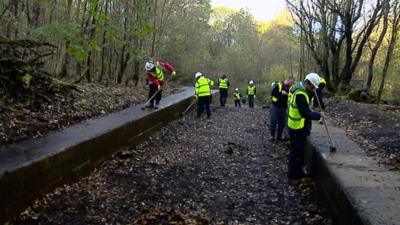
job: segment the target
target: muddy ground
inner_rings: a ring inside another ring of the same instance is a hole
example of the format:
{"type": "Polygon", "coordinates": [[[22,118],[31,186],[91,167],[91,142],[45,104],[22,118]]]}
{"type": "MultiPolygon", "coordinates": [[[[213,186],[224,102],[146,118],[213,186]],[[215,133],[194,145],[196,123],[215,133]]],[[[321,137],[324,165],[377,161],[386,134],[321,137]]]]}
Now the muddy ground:
{"type": "MultiPolygon", "coordinates": [[[[143,102],[147,99],[148,89],[146,86],[129,87],[119,86],[104,86],[97,84],[86,84],[78,86],[78,90],[74,90],[69,93],[58,93],[53,96],[48,96],[48,101],[43,101],[38,109],[34,110],[30,109],[29,105],[20,103],[15,103],[7,106],[0,95],[0,146],[31,138],[38,138],[54,130],[58,130],[86,120],[98,117],[113,112],[118,111],[133,105],[143,102]]],[[[163,94],[168,95],[173,92],[177,92],[180,86],[171,82],[165,89],[163,94]]]]}
{"type": "Polygon", "coordinates": [[[344,129],[349,137],[350,137],[360,145],[369,155],[374,157],[380,161],[383,164],[387,165],[389,169],[396,169],[400,170],[400,106],[368,104],[349,101],[328,100],[327,113],[331,121],[333,121],[335,125],[344,129]]]}
{"type": "Polygon", "coordinates": [[[77,183],[59,188],[37,201],[17,218],[12,224],[300,224],[332,224],[326,209],[320,202],[315,185],[312,181],[304,181],[300,186],[293,188],[286,183],[288,144],[274,144],[270,142],[265,123],[268,114],[262,109],[257,107],[254,111],[244,108],[230,107],[213,109],[211,119],[196,119],[193,112],[183,118],[171,123],[142,145],[117,153],[89,177],[77,183]]]}

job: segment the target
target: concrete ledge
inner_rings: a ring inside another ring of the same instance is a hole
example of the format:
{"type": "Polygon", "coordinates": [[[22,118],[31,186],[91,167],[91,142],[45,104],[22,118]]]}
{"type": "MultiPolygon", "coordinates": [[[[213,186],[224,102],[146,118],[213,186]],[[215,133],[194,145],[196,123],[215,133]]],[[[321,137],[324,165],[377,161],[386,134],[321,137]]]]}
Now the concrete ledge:
{"type": "Polygon", "coordinates": [[[41,195],[62,184],[76,180],[90,173],[92,169],[112,153],[124,146],[138,144],[157,129],[169,122],[179,117],[181,112],[189,105],[194,92],[194,88],[185,88],[182,92],[162,99],[159,110],[142,110],[140,105],[128,108],[122,111],[76,125],[70,127],[58,132],[52,133],[41,139],[27,140],[17,144],[4,147],[0,149],[0,224],[5,222],[25,208],[41,195]]]}
{"type": "Polygon", "coordinates": [[[377,161],[366,155],[364,151],[354,142],[347,137],[344,131],[330,125],[330,130],[337,148],[337,153],[329,153],[329,142],[324,127],[314,122],[312,132],[307,149],[308,153],[313,153],[313,171],[324,195],[327,199],[337,224],[363,224],[386,225],[400,224],[400,173],[395,171],[390,171],[380,166],[377,161]]]}

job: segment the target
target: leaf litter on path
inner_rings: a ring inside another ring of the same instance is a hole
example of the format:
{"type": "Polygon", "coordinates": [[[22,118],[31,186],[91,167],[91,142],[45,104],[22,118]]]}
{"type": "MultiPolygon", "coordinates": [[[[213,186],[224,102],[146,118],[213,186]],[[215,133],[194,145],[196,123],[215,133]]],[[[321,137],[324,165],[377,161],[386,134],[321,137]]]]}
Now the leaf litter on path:
{"type": "Polygon", "coordinates": [[[289,187],[286,179],[288,146],[284,144],[276,145],[269,142],[269,133],[265,124],[268,117],[267,112],[259,108],[253,109],[228,107],[213,109],[210,121],[204,118],[198,119],[191,114],[171,123],[154,134],[152,138],[137,146],[114,154],[102,167],[77,183],[58,188],[33,204],[28,212],[22,214],[12,222],[16,224],[332,224],[326,208],[320,202],[316,185],[312,180],[305,181],[296,188],[289,187]]]}

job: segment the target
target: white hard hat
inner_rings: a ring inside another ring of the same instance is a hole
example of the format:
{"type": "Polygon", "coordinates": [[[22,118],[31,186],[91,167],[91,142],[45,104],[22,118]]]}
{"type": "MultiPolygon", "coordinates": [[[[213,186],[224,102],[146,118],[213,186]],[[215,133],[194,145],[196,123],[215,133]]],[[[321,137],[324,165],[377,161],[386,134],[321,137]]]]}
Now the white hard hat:
{"type": "Polygon", "coordinates": [[[251,80],[250,79],[249,84],[254,84],[253,80],[251,80]]]}
{"type": "Polygon", "coordinates": [[[318,87],[320,81],[320,78],[318,74],[316,73],[310,73],[306,75],[305,80],[308,80],[315,88],[319,88],[318,87]]]}
{"type": "Polygon", "coordinates": [[[200,72],[196,72],[195,75],[196,80],[198,77],[202,76],[202,73],[200,72]]]}
{"type": "Polygon", "coordinates": [[[234,89],[237,91],[240,89],[236,88],[234,89]]]}
{"type": "Polygon", "coordinates": [[[155,66],[153,62],[151,61],[147,61],[145,65],[145,70],[149,71],[150,70],[154,68],[155,66]]]}

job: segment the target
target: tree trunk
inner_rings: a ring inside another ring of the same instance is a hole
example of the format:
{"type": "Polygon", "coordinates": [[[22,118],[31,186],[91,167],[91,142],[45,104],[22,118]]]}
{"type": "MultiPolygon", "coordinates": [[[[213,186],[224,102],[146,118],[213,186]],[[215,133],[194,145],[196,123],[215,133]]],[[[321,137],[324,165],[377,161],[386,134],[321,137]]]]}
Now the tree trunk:
{"type": "MultiPolygon", "coordinates": [[[[102,42],[101,61],[101,68],[99,77],[98,82],[101,82],[103,78],[105,71],[105,64],[106,50],[107,52],[109,47],[107,47],[105,46],[106,42],[106,29],[103,33],[102,42]]],[[[109,0],[106,0],[105,5],[105,17],[108,17],[108,12],[109,0]]]]}
{"type": "MultiPolygon", "coordinates": [[[[62,62],[60,71],[59,76],[60,78],[64,78],[68,77],[68,71],[69,59],[69,55],[68,50],[70,45],[70,41],[68,39],[65,44],[64,52],[62,58],[62,62]]],[[[67,16],[66,20],[69,21],[70,21],[72,8],[72,0],[68,0],[67,3],[67,16]]]]}
{"type": "MultiPolygon", "coordinates": [[[[129,61],[130,57],[130,52],[126,53],[127,48],[127,44],[130,35],[126,34],[129,32],[128,29],[128,19],[130,19],[126,16],[124,19],[124,41],[127,43],[124,43],[122,48],[121,53],[119,64],[119,68],[117,76],[117,83],[120,84],[122,83],[123,77],[124,74],[127,66],[127,62],[129,61]]],[[[124,7],[128,9],[129,6],[127,1],[126,7],[124,7]]]]}
{"type": "MultiPolygon", "coordinates": [[[[92,16],[91,28],[90,32],[89,41],[95,40],[95,34],[97,22],[96,18],[96,14],[98,10],[99,2],[100,1],[96,1],[94,4],[93,12],[90,14],[94,14],[92,16]]],[[[85,77],[87,82],[90,83],[91,83],[91,76],[93,72],[92,59],[93,50],[91,49],[89,49],[88,56],[86,61],[86,65],[87,69],[85,77]]],[[[88,21],[90,17],[89,15],[88,19],[88,21]]]]}
{"type": "Polygon", "coordinates": [[[383,28],[381,32],[377,42],[371,51],[371,55],[370,59],[368,63],[368,72],[366,86],[366,92],[369,93],[370,88],[371,88],[374,70],[374,64],[377,53],[383,41],[387,31],[388,23],[388,15],[390,10],[390,6],[389,1],[385,1],[384,12],[383,10],[384,15],[383,20],[383,28]]]}
{"type": "Polygon", "coordinates": [[[305,49],[304,36],[303,31],[301,28],[300,39],[300,53],[299,70],[299,74],[298,78],[301,79],[303,75],[304,77],[305,71],[305,49]]]}
{"type": "Polygon", "coordinates": [[[382,77],[379,88],[378,93],[378,97],[377,95],[378,100],[381,100],[381,98],[384,88],[386,78],[389,67],[393,54],[394,49],[396,45],[399,29],[400,31],[400,2],[397,0],[395,0],[394,6],[391,7],[393,11],[392,20],[393,18],[392,25],[391,37],[390,39],[388,48],[385,60],[384,67],[382,73],[382,77]]]}
{"type": "Polygon", "coordinates": [[[154,11],[153,18],[153,27],[155,30],[154,29],[152,37],[151,54],[152,59],[155,55],[155,47],[156,41],[157,29],[156,31],[157,27],[157,8],[158,0],[154,0],[154,6],[153,13],[154,11]]]}
{"type": "MultiPolygon", "coordinates": [[[[85,1],[83,7],[83,13],[81,19],[81,37],[83,37],[85,33],[85,31],[87,27],[87,25],[85,25],[85,18],[87,11],[87,7],[88,1],[85,1]]],[[[82,64],[80,61],[78,61],[76,67],[76,73],[77,75],[81,74],[82,64]]],[[[77,17],[79,21],[79,19],[80,11],[78,11],[77,12],[77,17]]],[[[78,6],[78,10],[81,8],[80,7],[80,3],[78,6]]],[[[80,2],[79,0],[78,2],[80,2]]]]}
{"type": "Polygon", "coordinates": [[[340,84],[340,91],[344,93],[346,93],[351,90],[350,89],[350,83],[352,75],[351,72],[351,67],[353,59],[353,53],[352,49],[353,45],[353,26],[351,13],[351,9],[352,1],[348,1],[346,4],[346,10],[344,14],[343,18],[345,37],[345,60],[343,68],[341,73],[340,84]]]}
{"type": "MultiPolygon", "coordinates": [[[[14,4],[13,5],[12,9],[13,9],[14,24],[16,20],[17,22],[18,20],[18,15],[19,7],[18,0],[10,0],[10,3],[14,4]]],[[[18,39],[18,28],[15,27],[16,24],[15,23],[13,27],[14,31],[14,39],[18,39]]]]}
{"type": "Polygon", "coordinates": [[[134,64],[134,71],[133,76],[134,86],[136,87],[138,85],[140,74],[140,61],[137,59],[135,59],[134,64]]]}
{"type": "MultiPolygon", "coordinates": [[[[120,84],[122,83],[123,77],[124,74],[128,64],[128,62],[130,58],[130,53],[127,53],[126,56],[124,52],[123,54],[122,52],[120,60],[120,64],[119,71],[117,77],[117,83],[120,84]]],[[[125,50],[125,47],[124,48],[125,50]]]]}

